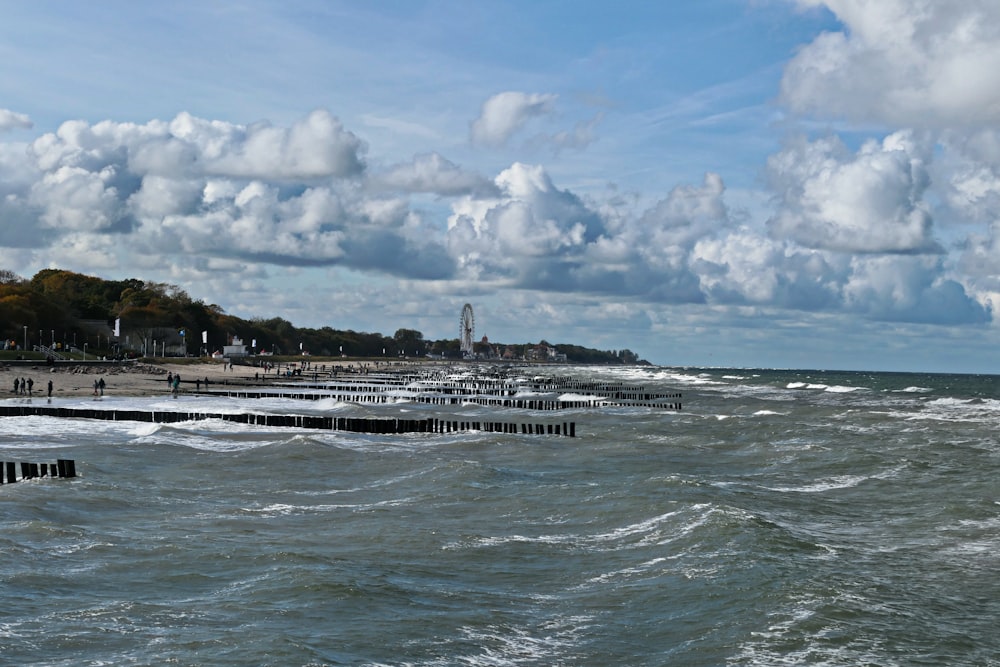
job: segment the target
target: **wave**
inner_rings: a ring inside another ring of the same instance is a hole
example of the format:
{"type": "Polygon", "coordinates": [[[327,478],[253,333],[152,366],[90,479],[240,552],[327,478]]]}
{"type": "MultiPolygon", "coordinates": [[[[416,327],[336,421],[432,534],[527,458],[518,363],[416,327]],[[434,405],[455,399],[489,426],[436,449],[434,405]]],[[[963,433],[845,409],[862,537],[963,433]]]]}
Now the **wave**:
{"type": "Polygon", "coordinates": [[[842,489],[855,487],[871,477],[864,475],[841,475],[822,480],[817,480],[812,483],[799,486],[763,487],[767,490],[784,493],[820,493],[832,490],[842,489]]]}
{"type": "Polygon", "coordinates": [[[861,387],[837,385],[831,385],[820,383],[816,383],[797,381],[787,383],[786,388],[791,389],[816,390],[834,393],[848,393],[858,391],[861,387]]]}

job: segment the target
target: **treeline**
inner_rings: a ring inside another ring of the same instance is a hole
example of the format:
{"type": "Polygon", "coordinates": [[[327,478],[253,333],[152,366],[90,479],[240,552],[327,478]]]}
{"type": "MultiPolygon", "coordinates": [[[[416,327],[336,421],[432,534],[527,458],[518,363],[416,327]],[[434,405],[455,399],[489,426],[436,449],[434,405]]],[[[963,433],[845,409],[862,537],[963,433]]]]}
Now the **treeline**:
{"type": "MultiPolygon", "coordinates": [[[[244,319],[227,314],[221,306],[193,299],[178,286],[135,279],[113,281],[57,269],[44,269],[28,280],[8,270],[0,270],[0,332],[9,347],[33,349],[38,344],[67,350],[88,348],[94,355],[133,355],[144,351],[138,341],[155,337],[163,332],[187,332],[189,354],[210,353],[238,336],[246,346],[256,340],[256,350],[281,355],[297,355],[304,351],[317,356],[377,357],[388,356],[422,357],[429,354],[449,358],[461,357],[459,339],[426,340],[418,330],[400,328],[392,335],[329,328],[301,328],[280,317],[244,319]],[[112,340],[106,335],[107,327],[117,320],[122,322],[121,340],[112,340]],[[201,334],[207,331],[211,349],[201,349],[201,334]],[[123,345],[126,332],[132,332],[129,345],[123,345]]],[[[562,344],[553,346],[571,362],[617,364],[642,363],[630,350],[602,351],[562,344]]],[[[533,357],[543,359],[545,344],[477,344],[477,353],[519,360],[533,357]]]]}

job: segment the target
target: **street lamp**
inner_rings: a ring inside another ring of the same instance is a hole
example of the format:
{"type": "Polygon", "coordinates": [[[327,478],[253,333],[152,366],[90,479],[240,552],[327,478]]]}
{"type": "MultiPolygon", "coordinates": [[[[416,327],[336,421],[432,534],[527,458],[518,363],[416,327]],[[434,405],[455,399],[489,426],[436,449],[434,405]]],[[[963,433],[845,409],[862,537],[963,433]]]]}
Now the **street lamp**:
{"type": "Polygon", "coordinates": [[[83,360],[86,361],[87,350],[88,344],[87,342],[84,342],[83,347],[84,347],[84,351],[83,360]]]}
{"type": "Polygon", "coordinates": [[[27,350],[28,345],[27,330],[27,326],[25,325],[23,326],[25,339],[24,348],[26,352],[27,350]]]}

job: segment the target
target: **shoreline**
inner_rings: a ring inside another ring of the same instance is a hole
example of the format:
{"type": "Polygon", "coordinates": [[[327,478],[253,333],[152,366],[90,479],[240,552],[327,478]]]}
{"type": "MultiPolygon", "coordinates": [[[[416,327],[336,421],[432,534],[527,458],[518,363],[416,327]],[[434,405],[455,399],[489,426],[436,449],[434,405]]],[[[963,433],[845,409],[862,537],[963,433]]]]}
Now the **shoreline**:
{"type": "Polygon", "coordinates": [[[51,380],[53,384],[52,398],[93,396],[94,392],[94,382],[103,379],[105,383],[104,394],[134,397],[158,396],[171,393],[167,383],[168,374],[180,374],[184,385],[193,384],[196,378],[221,383],[226,380],[253,380],[253,368],[237,366],[228,371],[222,363],[215,362],[174,364],[168,363],[140,363],[130,362],[119,365],[106,364],[90,366],[83,364],[77,364],[52,367],[42,362],[35,365],[3,365],[0,369],[0,398],[13,398],[21,395],[13,392],[15,379],[34,380],[32,397],[46,397],[48,393],[47,384],[51,380]]]}
{"type": "MultiPolygon", "coordinates": [[[[153,397],[171,393],[166,377],[181,374],[183,391],[195,390],[197,380],[208,381],[210,386],[234,382],[242,386],[265,384],[269,381],[293,382],[312,378],[314,370],[306,368],[301,376],[286,377],[273,369],[268,373],[258,366],[230,365],[220,361],[201,361],[177,363],[127,362],[118,363],[106,362],[59,364],[51,366],[41,361],[33,364],[22,362],[15,364],[0,363],[0,398],[15,398],[23,395],[13,391],[15,380],[33,379],[32,396],[44,398],[48,395],[48,381],[53,383],[52,398],[94,396],[94,382],[104,379],[104,395],[131,397],[153,397]]],[[[360,360],[344,362],[314,362],[317,368],[324,367],[327,371],[318,371],[323,377],[333,365],[346,369],[361,369],[419,367],[443,363],[439,361],[410,360],[390,363],[360,360]]],[[[282,362],[275,367],[282,370],[289,366],[289,362],[282,362]]]]}

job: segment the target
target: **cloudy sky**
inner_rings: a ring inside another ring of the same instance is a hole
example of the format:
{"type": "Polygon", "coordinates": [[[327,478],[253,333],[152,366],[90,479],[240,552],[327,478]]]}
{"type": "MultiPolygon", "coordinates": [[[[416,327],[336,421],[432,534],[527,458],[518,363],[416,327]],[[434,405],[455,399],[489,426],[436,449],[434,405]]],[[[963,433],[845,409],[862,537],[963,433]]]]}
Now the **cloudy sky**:
{"type": "Polygon", "coordinates": [[[282,316],[296,325],[392,333],[405,326],[433,338],[456,338],[463,303],[476,309],[476,335],[503,342],[569,342],[602,349],[628,348],[659,364],[1000,373],[1000,120],[1000,2],[985,0],[703,0],[696,2],[492,2],[389,0],[383,2],[207,0],[154,3],[113,0],[106,2],[2,2],[0,47],[0,266],[27,277],[48,266],[113,279],[132,277],[173,284],[242,318],[282,316]]]}

